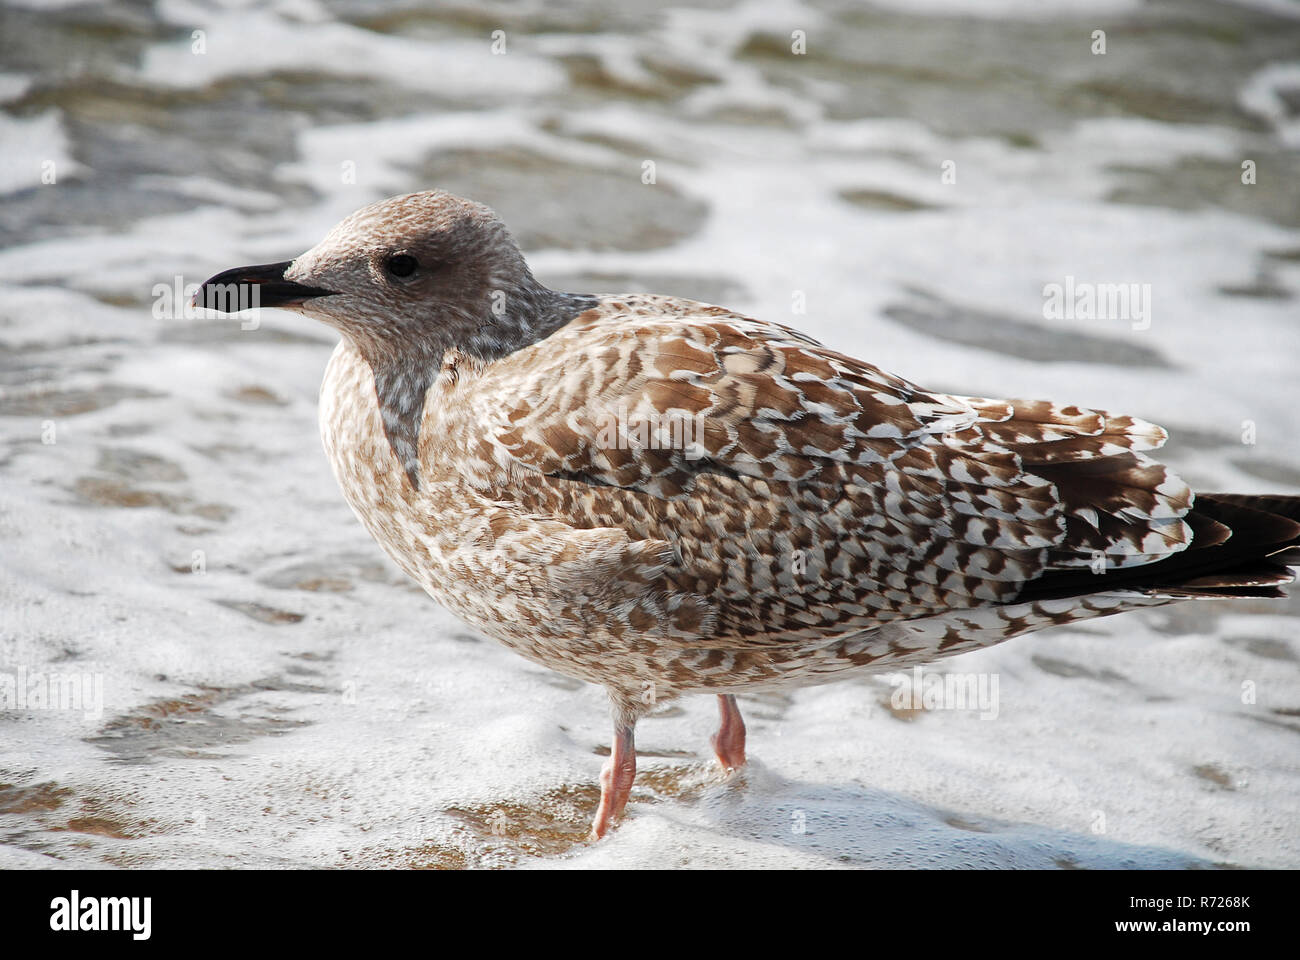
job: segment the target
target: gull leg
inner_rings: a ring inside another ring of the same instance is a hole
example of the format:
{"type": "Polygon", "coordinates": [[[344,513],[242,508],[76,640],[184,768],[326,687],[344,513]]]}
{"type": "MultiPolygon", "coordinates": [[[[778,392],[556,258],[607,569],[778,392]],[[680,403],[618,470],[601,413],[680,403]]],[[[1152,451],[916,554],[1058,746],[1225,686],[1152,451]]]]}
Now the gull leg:
{"type": "Polygon", "coordinates": [[[711,736],[710,740],[720,764],[726,770],[733,770],[744,766],[746,760],[745,751],[746,729],[734,695],[718,695],[720,722],[717,732],[711,736]]]}
{"type": "Polygon", "coordinates": [[[605,763],[600,774],[601,798],[591,832],[592,841],[606,836],[614,821],[621,817],[632,787],[636,772],[636,762],[634,738],[634,723],[616,722],[614,739],[609,759],[605,763]]]}

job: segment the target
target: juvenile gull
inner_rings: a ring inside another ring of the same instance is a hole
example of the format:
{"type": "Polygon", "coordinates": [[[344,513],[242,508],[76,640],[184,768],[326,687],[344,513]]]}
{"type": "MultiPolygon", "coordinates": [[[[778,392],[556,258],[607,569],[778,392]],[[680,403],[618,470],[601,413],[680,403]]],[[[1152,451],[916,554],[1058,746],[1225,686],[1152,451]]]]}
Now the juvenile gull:
{"type": "Polygon", "coordinates": [[[1147,452],[1166,441],[1164,429],[1133,417],[1048,402],[963,397],[929,391],[824,346],[793,329],[668,295],[588,296],[551,291],[534,278],[506,227],[484,206],[433,190],[390,199],[360,209],[297,260],[225,271],[206,282],[196,299],[223,310],[232,285],[256,285],[261,305],[293,308],[342,333],[322,385],[320,419],[325,449],[344,495],[367,530],[410,577],[463,620],[539,664],[608,688],[615,732],[592,834],[602,837],[622,812],[635,776],[634,726],[653,704],[686,693],[717,693],[722,721],[711,742],[724,769],[745,763],[745,730],[734,692],[842,679],[849,671],[888,671],[985,646],[1040,628],[1190,598],[1281,596],[1300,543],[1300,498],[1195,494],[1147,452]]]}

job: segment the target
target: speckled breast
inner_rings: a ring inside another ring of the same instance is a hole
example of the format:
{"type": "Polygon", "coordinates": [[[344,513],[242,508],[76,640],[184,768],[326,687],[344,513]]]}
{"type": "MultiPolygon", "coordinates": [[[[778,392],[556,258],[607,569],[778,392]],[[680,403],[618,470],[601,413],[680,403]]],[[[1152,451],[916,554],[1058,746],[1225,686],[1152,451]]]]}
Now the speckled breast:
{"type": "MultiPolygon", "coordinates": [[[[452,469],[435,469],[426,456],[418,490],[411,484],[384,433],[371,368],[345,340],[333,353],[321,387],[320,423],[324,447],[342,492],[362,524],[400,568],[436,600],[461,619],[536,663],[580,679],[631,690],[653,683],[666,694],[671,686],[662,680],[663,652],[651,637],[632,637],[626,629],[612,629],[597,597],[589,605],[552,595],[506,550],[499,548],[489,503],[452,469]]],[[[423,430],[435,434],[443,428],[436,409],[437,395],[427,403],[423,430]]]]}

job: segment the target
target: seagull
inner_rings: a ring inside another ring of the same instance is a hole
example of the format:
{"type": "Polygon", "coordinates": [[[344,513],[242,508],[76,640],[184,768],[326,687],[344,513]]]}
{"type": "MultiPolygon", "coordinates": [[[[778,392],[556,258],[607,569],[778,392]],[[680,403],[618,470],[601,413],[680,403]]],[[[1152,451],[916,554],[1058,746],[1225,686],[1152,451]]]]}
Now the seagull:
{"type": "Polygon", "coordinates": [[[409,577],[459,618],[537,664],[608,689],[614,744],[602,770],[592,838],[604,837],[623,813],[637,772],[633,729],[654,706],[685,693],[716,694],[721,721],[710,743],[724,771],[744,765],[746,738],[737,692],[831,682],[852,673],[887,672],[994,644],[1046,627],[1189,599],[1280,596],[1300,558],[1300,497],[1199,494],[1147,453],[1166,442],[1166,430],[1141,419],[1052,402],[960,396],[927,390],[779,324],[672,295],[577,295],[549,289],[535,278],[506,226],[486,205],[429,190],[374,202],[343,220],[317,245],[292,261],[227,269],[199,287],[194,303],[225,313],[256,305],[292,310],[321,321],[342,334],[322,380],[320,416],[323,445],[345,498],[370,534],[409,577]]]}

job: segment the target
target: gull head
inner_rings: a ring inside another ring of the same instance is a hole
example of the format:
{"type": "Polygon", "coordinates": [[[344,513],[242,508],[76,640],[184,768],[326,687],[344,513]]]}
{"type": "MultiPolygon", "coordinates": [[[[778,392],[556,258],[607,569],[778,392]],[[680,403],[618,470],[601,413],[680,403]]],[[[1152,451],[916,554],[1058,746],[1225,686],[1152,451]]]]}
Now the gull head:
{"type": "Polygon", "coordinates": [[[195,304],[228,313],[247,307],[279,307],[303,313],[336,328],[368,357],[457,349],[489,360],[543,334],[557,294],[536,282],[508,229],[489,207],[440,191],[426,191],[385,199],[356,211],[331,229],[321,242],[294,260],[229,269],[209,279],[195,296],[195,304]]]}

